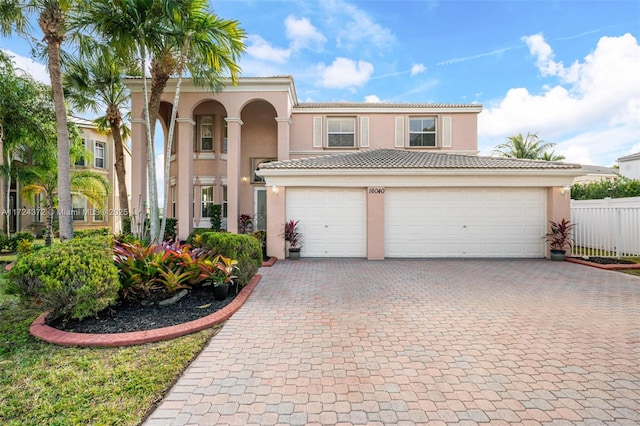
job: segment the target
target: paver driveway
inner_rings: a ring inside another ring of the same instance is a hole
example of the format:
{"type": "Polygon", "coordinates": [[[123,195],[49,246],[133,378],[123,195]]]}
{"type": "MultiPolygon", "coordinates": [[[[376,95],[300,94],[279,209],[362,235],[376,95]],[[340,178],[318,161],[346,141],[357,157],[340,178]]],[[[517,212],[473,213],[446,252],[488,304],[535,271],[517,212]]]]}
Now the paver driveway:
{"type": "Polygon", "coordinates": [[[540,260],[321,260],[279,261],[274,267],[260,269],[264,277],[244,307],[231,318],[147,420],[148,425],[185,424],[385,424],[477,424],[555,423],[640,424],[640,278],[573,264],[540,260]]]}

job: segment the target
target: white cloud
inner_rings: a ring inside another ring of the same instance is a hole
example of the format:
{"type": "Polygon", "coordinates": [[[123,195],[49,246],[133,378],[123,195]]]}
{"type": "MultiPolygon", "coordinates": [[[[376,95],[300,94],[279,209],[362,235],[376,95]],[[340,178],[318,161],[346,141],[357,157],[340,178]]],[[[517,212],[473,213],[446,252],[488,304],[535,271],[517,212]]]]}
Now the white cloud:
{"type": "Polygon", "coordinates": [[[363,86],[370,78],[374,70],[374,66],[370,63],[362,60],[357,62],[351,59],[339,57],[329,67],[322,64],[318,66],[321,76],[320,86],[328,88],[343,88],[363,86]]]}
{"type": "Polygon", "coordinates": [[[320,50],[327,40],[326,37],[317,30],[310,22],[307,18],[303,18],[297,19],[294,15],[289,15],[285,20],[286,37],[291,39],[291,50],[296,51],[306,48],[320,50]]]}
{"type": "Polygon", "coordinates": [[[556,152],[565,155],[568,161],[576,161],[606,165],[613,164],[616,158],[627,153],[632,145],[637,143],[640,132],[640,88],[637,77],[640,73],[640,46],[633,35],[627,34],[619,37],[602,37],[593,51],[581,61],[576,60],[569,68],[556,61],[553,50],[540,34],[523,38],[535,60],[539,73],[549,81],[536,93],[522,87],[510,89],[500,101],[485,107],[479,118],[479,142],[483,153],[488,152],[496,145],[505,141],[508,136],[529,131],[536,132],[547,142],[557,142],[556,152]]]}
{"type": "Polygon", "coordinates": [[[36,62],[30,58],[25,57],[6,49],[2,49],[7,55],[11,57],[15,65],[16,70],[21,70],[28,75],[30,76],[35,80],[50,85],[50,78],[46,66],[36,62]]]}
{"type": "Polygon", "coordinates": [[[356,46],[365,45],[369,47],[380,48],[385,48],[389,46],[394,42],[395,38],[389,29],[385,28],[378,24],[365,12],[357,7],[342,0],[323,0],[320,4],[325,10],[329,18],[329,25],[333,26],[335,31],[337,46],[341,48],[352,48],[356,46]]]}
{"type": "Polygon", "coordinates": [[[365,103],[380,103],[382,102],[378,96],[374,95],[367,95],[369,96],[365,96],[365,103]]]}
{"type": "Polygon", "coordinates": [[[258,35],[249,35],[248,40],[249,44],[246,50],[247,54],[255,58],[269,62],[282,63],[286,63],[290,57],[291,53],[291,49],[283,49],[275,47],[258,35]]]}
{"type": "Polygon", "coordinates": [[[414,76],[418,74],[423,73],[426,71],[426,67],[422,64],[414,64],[412,67],[410,72],[411,76],[414,76]]]}

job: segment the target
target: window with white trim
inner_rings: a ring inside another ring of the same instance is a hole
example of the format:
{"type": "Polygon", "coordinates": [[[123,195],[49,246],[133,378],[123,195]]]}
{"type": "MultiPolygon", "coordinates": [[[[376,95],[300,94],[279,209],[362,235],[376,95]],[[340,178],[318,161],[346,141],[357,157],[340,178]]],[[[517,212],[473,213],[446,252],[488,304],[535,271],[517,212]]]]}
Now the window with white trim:
{"type": "Polygon", "coordinates": [[[228,194],[227,187],[226,185],[222,187],[222,218],[225,219],[227,218],[228,204],[228,194]]]}
{"type": "Polygon", "coordinates": [[[201,186],[201,205],[202,211],[201,218],[210,218],[212,215],[212,207],[214,204],[214,186],[201,186]]]}
{"type": "Polygon", "coordinates": [[[94,141],[94,167],[105,169],[105,160],[106,148],[105,143],[96,141],[94,141]]]}
{"type": "Polygon", "coordinates": [[[213,117],[211,116],[202,117],[200,128],[200,151],[213,151],[213,136],[214,132],[213,117]]]}
{"type": "Polygon", "coordinates": [[[226,116],[223,119],[223,129],[222,142],[221,153],[223,154],[227,154],[228,144],[228,124],[226,120],[226,116]]]}
{"type": "Polygon", "coordinates": [[[409,119],[409,147],[436,147],[436,117],[413,117],[409,119]]]}
{"type": "Polygon", "coordinates": [[[72,217],[73,221],[86,221],[85,213],[87,208],[87,201],[85,198],[78,195],[72,194],[72,217]]]}
{"type": "Polygon", "coordinates": [[[327,120],[327,147],[332,148],[351,148],[355,147],[355,129],[356,127],[355,118],[345,118],[329,117],[327,120]]]}

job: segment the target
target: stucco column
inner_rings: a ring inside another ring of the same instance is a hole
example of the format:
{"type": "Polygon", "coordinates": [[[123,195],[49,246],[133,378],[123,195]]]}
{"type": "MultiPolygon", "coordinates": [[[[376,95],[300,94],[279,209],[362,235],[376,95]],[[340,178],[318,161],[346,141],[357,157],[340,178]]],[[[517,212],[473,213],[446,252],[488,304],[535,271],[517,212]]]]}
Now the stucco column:
{"type": "Polygon", "coordinates": [[[278,125],[277,130],[278,133],[277,138],[278,161],[289,160],[290,144],[290,131],[291,119],[288,117],[277,117],[276,120],[278,125]]]}
{"type": "Polygon", "coordinates": [[[227,231],[234,233],[238,233],[239,204],[240,196],[241,162],[241,127],[243,123],[240,118],[229,117],[225,119],[228,124],[227,131],[228,144],[227,151],[227,193],[228,197],[227,204],[227,231]]]}
{"type": "MultiPolygon", "coordinates": [[[[188,118],[177,118],[178,129],[177,127],[176,149],[177,173],[176,180],[176,203],[177,209],[176,213],[178,232],[178,238],[185,241],[192,230],[193,222],[192,218],[193,192],[193,130],[196,122],[188,118]]],[[[164,179],[170,179],[167,175],[164,179]]]]}
{"type": "Polygon", "coordinates": [[[282,187],[267,186],[267,254],[282,259],[286,258],[285,249],[285,243],[283,234],[284,228],[284,222],[286,219],[286,188],[282,187]]]}
{"type": "Polygon", "coordinates": [[[385,256],[385,249],[384,244],[385,238],[384,231],[385,187],[371,187],[367,189],[367,260],[383,260],[385,256]]]}
{"type": "Polygon", "coordinates": [[[135,118],[131,120],[131,171],[131,187],[130,214],[135,214],[139,220],[144,205],[147,200],[148,191],[147,166],[147,154],[145,130],[145,121],[140,118],[135,118]]]}

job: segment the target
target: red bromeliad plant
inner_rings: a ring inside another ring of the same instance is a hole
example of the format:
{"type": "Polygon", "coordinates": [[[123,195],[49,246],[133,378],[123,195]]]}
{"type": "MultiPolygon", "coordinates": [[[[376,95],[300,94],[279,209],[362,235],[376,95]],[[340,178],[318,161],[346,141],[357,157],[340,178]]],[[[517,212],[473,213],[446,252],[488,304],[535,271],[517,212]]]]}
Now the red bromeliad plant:
{"type": "Polygon", "coordinates": [[[211,251],[199,248],[193,249],[190,245],[177,242],[146,246],[136,243],[130,243],[116,242],[113,250],[114,254],[114,260],[119,271],[121,284],[120,297],[125,300],[136,300],[154,298],[196,285],[201,282],[199,264],[211,256],[211,251]]]}
{"type": "Polygon", "coordinates": [[[560,222],[549,221],[550,223],[550,231],[546,235],[546,241],[549,242],[551,250],[563,251],[567,248],[571,249],[573,241],[572,230],[576,225],[563,218],[560,222]]]}
{"type": "Polygon", "coordinates": [[[285,223],[283,235],[286,242],[288,242],[290,250],[299,250],[302,246],[302,234],[299,228],[299,221],[290,220],[285,223]]]}

